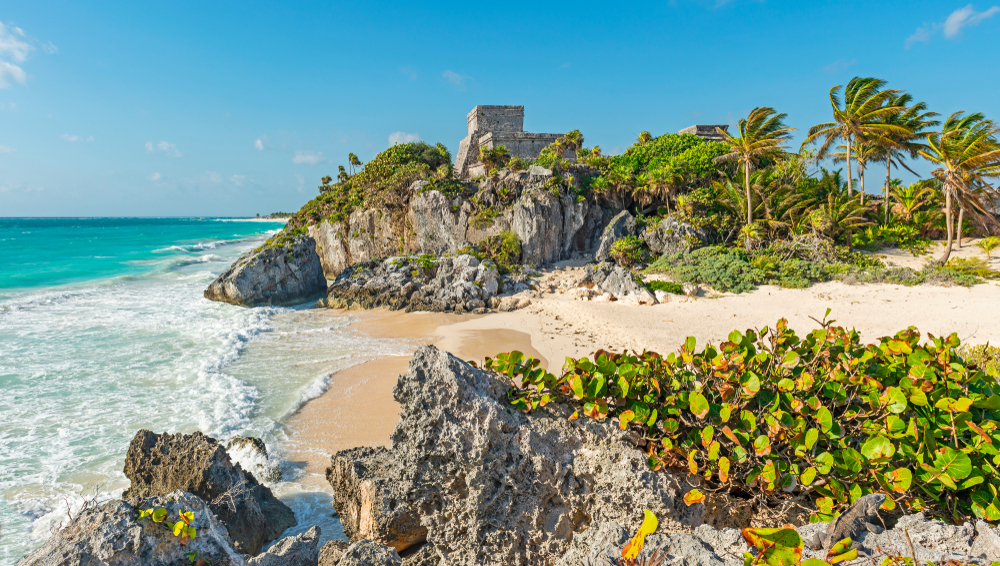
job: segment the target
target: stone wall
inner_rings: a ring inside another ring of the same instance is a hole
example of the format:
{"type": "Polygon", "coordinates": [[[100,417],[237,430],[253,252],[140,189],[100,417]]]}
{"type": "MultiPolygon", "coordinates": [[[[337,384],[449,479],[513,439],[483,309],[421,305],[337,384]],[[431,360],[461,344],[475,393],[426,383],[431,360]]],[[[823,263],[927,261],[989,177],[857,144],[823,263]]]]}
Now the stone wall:
{"type": "Polygon", "coordinates": [[[480,146],[485,146],[488,150],[502,145],[508,149],[512,155],[527,160],[535,159],[544,148],[562,134],[528,133],[523,131],[524,106],[477,105],[467,116],[468,136],[461,141],[455,163],[456,173],[463,178],[471,178],[485,174],[484,169],[478,158],[480,146]]]}
{"type": "Polygon", "coordinates": [[[723,141],[723,137],[718,133],[717,128],[722,130],[728,132],[728,125],[694,125],[677,131],[680,134],[688,133],[696,135],[708,141],[714,141],[719,142],[723,141]]]}

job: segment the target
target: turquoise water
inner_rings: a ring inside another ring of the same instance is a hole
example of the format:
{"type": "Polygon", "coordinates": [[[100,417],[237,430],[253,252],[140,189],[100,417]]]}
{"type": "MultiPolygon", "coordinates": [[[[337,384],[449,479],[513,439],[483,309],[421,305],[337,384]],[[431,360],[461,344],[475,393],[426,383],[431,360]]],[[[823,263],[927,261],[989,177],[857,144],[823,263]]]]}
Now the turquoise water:
{"type": "Polygon", "coordinates": [[[338,523],[330,516],[329,493],[309,491],[322,482],[305,482],[295,467],[282,459],[282,444],[289,439],[282,423],[306,401],[323,393],[334,370],[381,353],[404,353],[412,347],[404,342],[367,338],[348,329],[350,318],[308,308],[244,308],[205,300],[201,292],[239,256],[259,244],[281,224],[200,219],[0,219],[0,566],[12,565],[40,543],[89,497],[111,498],[129,485],[121,471],[129,441],[138,429],[175,432],[201,431],[220,438],[249,434],[266,439],[271,462],[254,461],[252,455],[235,455],[247,469],[259,464],[281,466],[285,478],[271,488],[293,507],[303,524],[321,524],[325,538],[343,536],[338,523]]]}

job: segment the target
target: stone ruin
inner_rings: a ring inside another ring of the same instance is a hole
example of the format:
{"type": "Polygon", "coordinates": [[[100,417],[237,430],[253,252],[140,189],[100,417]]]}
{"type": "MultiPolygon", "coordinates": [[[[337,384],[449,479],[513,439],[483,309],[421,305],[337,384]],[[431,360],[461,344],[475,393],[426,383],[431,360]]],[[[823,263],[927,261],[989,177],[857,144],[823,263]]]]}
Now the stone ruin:
{"type": "Polygon", "coordinates": [[[684,134],[688,133],[696,135],[707,141],[723,142],[724,138],[719,134],[718,129],[728,132],[728,125],[694,125],[680,130],[679,129],[678,134],[684,134]]]}
{"type": "Polygon", "coordinates": [[[455,164],[456,173],[463,179],[485,175],[485,167],[479,160],[480,147],[491,149],[503,145],[509,151],[511,156],[529,160],[537,158],[541,151],[563,134],[549,133],[529,133],[523,131],[524,105],[478,105],[467,115],[468,127],[468,136],[461,141],[455,164]]]}

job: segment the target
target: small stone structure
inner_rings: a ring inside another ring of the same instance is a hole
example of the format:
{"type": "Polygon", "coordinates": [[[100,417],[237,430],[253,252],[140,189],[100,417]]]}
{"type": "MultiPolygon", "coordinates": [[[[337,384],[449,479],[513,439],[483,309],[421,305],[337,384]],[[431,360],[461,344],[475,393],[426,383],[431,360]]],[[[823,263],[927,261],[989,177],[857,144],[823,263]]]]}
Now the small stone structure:
{"type": "Polygon", "coordinates": [[[486,173],[485,168],[479,160],[480,147],[491,149],[503,145],[514,156],[527,160],[535,159],[545,147],[552,143],[563,134],[539,133],[528,133],[523,131],[524,105],[478,105],[467,115],[468,127],[468,136],[461,141],[455,164],[456,173],[463,178],[477,177],[486,173]]]}
{"type": "Polygon", "coordinates": [[[680,134],[688,133],[696,135],[708,141],[712,141],[719,142],[723,141],[723,137],[718,133],[717,128],[722,130],[728,132],[728,125],[694,125],[677,131],[680,134]]]}

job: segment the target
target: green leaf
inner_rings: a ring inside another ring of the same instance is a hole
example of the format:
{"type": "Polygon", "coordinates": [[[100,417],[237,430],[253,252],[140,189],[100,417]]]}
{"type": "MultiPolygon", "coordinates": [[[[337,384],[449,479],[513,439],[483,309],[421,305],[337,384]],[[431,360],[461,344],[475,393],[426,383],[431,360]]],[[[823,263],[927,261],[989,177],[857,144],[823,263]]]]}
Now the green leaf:
{"type": "Polygon", "coordinates": [[[804,440],[805,446],[807,450],[811,450],[816,443],[817,442],[819,433],[817,429],[811,428],[806,431],[804,440]]]}
{"type": "Polygon", "coordinates": [[[903,493],[910,489],[912,482],[912,472],[906,468],[899,468],[888,474],[888,479],[890,480],[892,490],[896,492],[903,493]]]}
{"type": "Polygon", "coordinates": [[[627,410],[622,412],[619,416],[619,425],[622,430],[626,430],[629,422],[635,419],[635,414],[632,410],[627,410]]]}
{"type": "Polygon", "coordinates": [[[755,454],[759,456],[767,455],[771,453],[771,445],[769,437],[765,435],[760,435],[754,440],[753,445],[755,454]]]}
{"type": "Polygon", "coordinates": [[[861,454],[870,460],[874,460],[882,458],[891,458],[896,451],[892,443],[886,438],[880,435],[869,438],[864,444],[861,449],[861,454]]]}
{"type": "Polygon", "coordinates": [[[786,528],[778,529],[766,529],[744,528],[742,532],[743,537],[750,546],[756,548],[764,562],[769,566],[794,566],[798,564],[801,558],[804,545],[801,538],[795,530],[786,528]]]}
{"type": "Polygon", "coordinates": [[[168,514],[167,510],[163,508],[157,508],[152,514],[152,520],[157,523],[163,522],[168,514]]]}
{"type": "Polygon", "coordinates": [[[833,425],[833,418],[831,413],[824,405],[815,412],[814,418],[819,425],[821,430],[825,433],[829,433],[833,425]]]}
{"type": "Polygon", "coordinates": [[[812,484],[816,477],[817,471],[815,467],[809,467],[804,470],[800,475],[799,480],[803,485],[807,486],[812,484]]]}
{"type": "Polygon", "coordinates": [[[705,396],[700,393],[696,392],[690,395],[689,400],[689,404],[690,410],[694,415],[700,419],[703,419],[709,413],[709,404],[705,396]]]}
{"type": "Polygon", "coordinates": [[[960,480],[969,476],[972,471],[972,462],[968,455],[948,447],[943,447],[936,455],[934,459],[934,467],[939,470],[945,473],[953,480],[960,480]]]}
{"type": "Polygon", "coordinates": [[[891,413],[896,414],[901,414],[906,410],[907,404],[907,399],[905,394],[897,387],[889,387],[880,398],[880,401],[887,406],[887,410],[891,413]]]}
{"type": "Polygon", "coordinates": [[[828,452],[824,452],[816,457],[817,467],[819,473],[824,475],[829,474],[834,463],[834,456],[828,452]]]}
{"type": "Polygon", "coordinates": [[[839,450],[835,456],[835,462],[841,467],[849,471],[853,475],[858,473],[864,468],[866,463],[862,455],[857,451],[850,447],[846,447],[839,450]]]}
{"type": "Polygon", "coordinates": [[[757,375],[752,372],[747,372],[740,381],[743,394],[748,398],[756,395],[760,390],[760,381],[757,375]]]}

